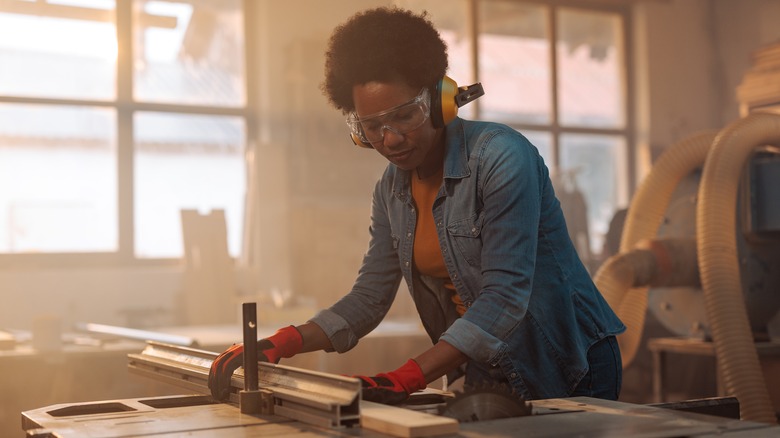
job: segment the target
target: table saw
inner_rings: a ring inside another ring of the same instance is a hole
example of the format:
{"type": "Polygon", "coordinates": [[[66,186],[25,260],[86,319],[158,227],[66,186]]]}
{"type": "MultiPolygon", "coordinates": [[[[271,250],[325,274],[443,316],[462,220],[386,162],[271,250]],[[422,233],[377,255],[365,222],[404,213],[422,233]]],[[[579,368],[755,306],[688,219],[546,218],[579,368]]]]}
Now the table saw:
{"type": "Polygon", "coordinates": [[[582,397],[540,400],[525,403],[517,416],[498,418],[517,410],[509,400],[494,392],[477,390],[458,394],[440,390],[427,390],[413,395],[409,404],[402,406],[385,406],[361,400],[359,380],[350,377],[267,363],[258,363],[259,402],[252,413],[246,413],[241,400],[246,393],[243,369],[235,372],[231,383],[233,392],[226,403],[215,402],[208,394],[207,381],[209,368],[217,353],[150,341],[142,352],[128,355],[128,368],[131,372],[175,384],[189,391],[188,395],[112,400],[54,405],[22,412],[22,426],[29,438],[58,437],[170,437],[179,436],[202,437],[409,437],[424,436],[491,437],[523,436],[534,437],[601,437],[605,436],[660,437],[697,437],[712,436],[737,437],[780,437],[780,426],[662,408],[582,397]]]}

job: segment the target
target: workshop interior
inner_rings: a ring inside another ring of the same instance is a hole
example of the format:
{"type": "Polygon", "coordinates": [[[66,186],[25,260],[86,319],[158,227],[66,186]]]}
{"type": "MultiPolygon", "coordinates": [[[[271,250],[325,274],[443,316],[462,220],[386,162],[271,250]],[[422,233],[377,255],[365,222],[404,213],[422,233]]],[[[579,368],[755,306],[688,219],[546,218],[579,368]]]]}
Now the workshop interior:
{"type": "Polygon", "coordinates": [[[237,436],[712,436],[780,436],[780,25],[780,2],[767,0],[77,0],[0,0],[0,437],[237,436]],[[373,150],[355,147],[341,113],[330,107],[321,90],[326,42],[333,28],[360,9],[393,5],[428,13],[449,47],[449,76],[461,84],[481,83],[485,94],[459,109],[459,118],[502,122],[523,133],[538,149],[548,167],[577,251],[603,296],[628,329],[618,337],[623,361],[622,389],[618,402],[584,398],[529,400],[522,404],[493,388],[466,388],[441,379],[400,407],[360,401],[360,384],[349,375],[384,372],[431,346],[404,283],[386,319],[347,354],[316,352],[236,371],[228,401],[212,401],[206,382],[211,361],[232,344],[271,335],[278,327],[302,323],[350,290],[366,247],[372,191],[388,162],[373,150]]]}

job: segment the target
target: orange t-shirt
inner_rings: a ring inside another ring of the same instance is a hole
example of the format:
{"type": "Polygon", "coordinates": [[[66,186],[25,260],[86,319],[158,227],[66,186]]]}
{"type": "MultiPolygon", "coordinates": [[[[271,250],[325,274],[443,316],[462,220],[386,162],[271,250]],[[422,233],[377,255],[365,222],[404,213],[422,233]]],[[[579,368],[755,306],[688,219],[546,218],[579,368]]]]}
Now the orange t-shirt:
{"type": "Polygon", "coordinates": [[[420,274],[436,278],[444,279],[444,287],[452,292],[451,298],[456,307],[458,314],[463,315],[466,309],[456,292],[445,265],[439,242],[436,225],[432,212],[432,206],[443,180],[443,167],[437,173],[421,179],[413,172],[411,185],[412,195],[416,205],[418,213],[413,250],[413,259],[415,266],[420,274]]]}

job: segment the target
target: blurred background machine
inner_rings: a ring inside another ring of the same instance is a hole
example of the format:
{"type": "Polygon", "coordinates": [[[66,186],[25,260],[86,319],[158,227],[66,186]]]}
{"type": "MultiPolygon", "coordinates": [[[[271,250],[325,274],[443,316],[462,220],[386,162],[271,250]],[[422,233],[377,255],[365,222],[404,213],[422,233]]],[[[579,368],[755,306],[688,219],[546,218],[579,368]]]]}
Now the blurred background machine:
{"type": "Polygon", "coordinates": [[[780,409],[780,342],[773,338],[770,328],[780,309],[780,128],[780,57],[780,44],[758,50],[754,55],[755,65],[747,74],[737,93],[741,101],[742,118],[716,132],[697,133],[666,149],[632,199],[622,230],[619,253],[609,258],[595,275],[596,283],[629,329],[619,339],[626,368],[633,361],[640,346],[646,313],[650,313],[676,337],[649,340],[647,344],[654,358],[654,390],[656,401],[662,401],[664,394],[662,379],[665,353],[715,356],[718,394],[737,396],[742,408],[742,418],[776,423],[780,409]]]}

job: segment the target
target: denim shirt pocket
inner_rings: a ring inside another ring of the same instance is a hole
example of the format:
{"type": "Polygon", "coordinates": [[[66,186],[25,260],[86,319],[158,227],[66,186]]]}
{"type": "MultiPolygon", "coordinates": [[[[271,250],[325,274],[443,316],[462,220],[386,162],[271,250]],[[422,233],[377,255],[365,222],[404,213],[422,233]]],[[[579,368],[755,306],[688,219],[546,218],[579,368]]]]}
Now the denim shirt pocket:
{"type": "Polygon", "coordinates": [[[482,249],[481,232],[485,216],[484,212],[480,211],[473,214],[467,218],[453,221],[448,226],[448,233],[452,236],[452,240],[462,256],[470,266],[479,266],[481,261],[481,253],[482,249]]]}

